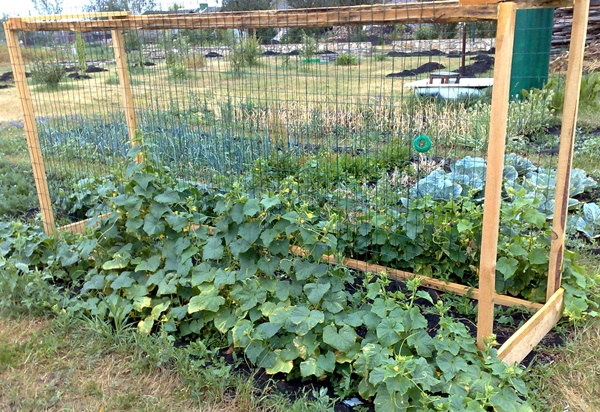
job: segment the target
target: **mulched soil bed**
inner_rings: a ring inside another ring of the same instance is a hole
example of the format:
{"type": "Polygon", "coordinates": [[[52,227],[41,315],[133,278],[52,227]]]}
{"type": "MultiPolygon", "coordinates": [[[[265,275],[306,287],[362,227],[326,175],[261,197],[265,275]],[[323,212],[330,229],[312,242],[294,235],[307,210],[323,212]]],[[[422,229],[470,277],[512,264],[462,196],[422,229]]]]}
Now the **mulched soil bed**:
{"type": "Polygon", "coordinates": [[[87,73],[93,73],[104,72],[108,71],[108,70],[97,66],[91,65],[87,67],[86,72],[87,73]]]}
{"type": "Polygon", "coordinates": [[[442,64],[437,62],[429,62],[422,65],[415,69],[403,70],[402,72],[392,73],[389,74],[385,77],[408,77],[415,76],[420,74],[427,73],[437,70],[441,70],[447,67],[442,64]]]}
{"type": "Polygon", "coordinates": [[[88,75],[84,75],[77,73],[70,73],[67,77],[77,80],[80,80],[91,79],[92,77],[88,75]]]}

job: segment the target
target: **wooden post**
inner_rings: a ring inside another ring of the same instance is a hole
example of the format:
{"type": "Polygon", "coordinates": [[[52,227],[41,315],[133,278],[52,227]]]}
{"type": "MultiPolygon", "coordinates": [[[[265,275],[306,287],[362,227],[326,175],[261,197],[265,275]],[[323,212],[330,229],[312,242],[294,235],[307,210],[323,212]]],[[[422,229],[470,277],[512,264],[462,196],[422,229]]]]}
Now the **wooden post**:
{"type": "Polygon", "coordinates": [[[481,350],[484,346],[484,342],[493,332],[495,280],[500,210],[508,111],[510,79],[516,11],[516,3],[508,2],[498,5],[498,20],[496,40],[496,50],[493,91],[492,96],[489,140],[488,145],[486,183],[485,190],[481,253],[479,272],[479,289],[480,293],[478,308],[477,343],[481,350]]]}
{"type": "Polygon", "coordinates": [[[44,230],[48,235],[52,234],[55,228],[55,220],[50,197],[45,168],[42,155],[35,119],[33,104],[27,82],[24,63],[21,50],[19,44],[18,34],[16,30],[11,30],[5,27],[6,40],[15,82],[19,97],[23,114],[24,122],[24,128],[26,136],[29,154],[31,161],[39,204],[43,222],[44,230]]]}
{"type": "Polygon", "coordinates": [[[502,360],[509,365],[522,361],[531,351],[558,322],[561,318],[564,306],[564,289],[561,288],[553,295],[541,309],[537,312],[521,327],[498,349],[498,358],[502,360]]]}
{"type": "Polygon", "coordinates": [[[589,0],[574,0],[573,20],[567,74],[564,97],[556,186],[551,245],[546,299],[548,300],[561,287],[561,277],[564,254],[564,246],[568,209],[568,203],[576,122],[578,113],[579,95],[582,73],[582,67],[586,38],[589,8],[589,0]]]}
{"type": "MultiPolygon", "coordinates": [[[[131,87],[124,43],[124,38],[121,30],[112,30],[111,32],[116,64],[120,87],[123,105],[125,110],[126,121],[128,129],[129,136],[131,147],[140,143],[136,138],[136,132],[137,126],[135,114],[134,102],[131,87]]],[[[135,160],[139,163],[143,160],[140,154],[135,160]]]]}

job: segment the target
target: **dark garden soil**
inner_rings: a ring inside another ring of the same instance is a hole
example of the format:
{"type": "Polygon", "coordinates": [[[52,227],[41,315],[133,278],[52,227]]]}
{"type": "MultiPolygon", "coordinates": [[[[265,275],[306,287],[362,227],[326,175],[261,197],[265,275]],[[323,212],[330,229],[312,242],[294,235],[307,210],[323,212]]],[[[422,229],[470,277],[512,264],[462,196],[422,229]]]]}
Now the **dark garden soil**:
{"type": "Polygon", "coordinates": [[[88,75],[84,75],[77,73],[70,73],[67,77],[77,80],[80,80],[91,79],[92,77],[88,75]]]}
{"type": "Polygon", "coordinates": [[[422,65],[415,69],[405,70],[401,72],[393,73],[388,74],[386,77],[408,77],[415,76],[420,74],[427,73],[437,70],[441,70],[447,67],[437,62],[429,62],[422,65]]]}
{"type": "MultiPolygon", "coordinates": [[[[0,76],[0,89],[5,89],[9,87],[12,87],[14,84],[13,71],[8,71],[10,72],[5,72],[1,75],[0,76]]],[[[25,74],[27,78],[31,78],[31,73],[26,72],[25,74]]]]}
{"type": "Polygon", "coordinates": [[[104,72],[108,71],[107,69],[99,67],[94,65],[87,66],[86,73],[93,73],[104,72]]]}
{"type": "Polygon", "coordinates": [[[464,67],[464,77],[474,77],[475,75],[484,73],[490,70],[494,65],[494,57],[486,54],[479,54],[471,58],[472,63],[464,67]]]}
{"type": "Polygon", "coordinates": [[[418,52],[391,52],[387,53],[388,58],[389,57],[414,57],[437,56],[446,56],[447,54],[439,50],[436,49],[434,50],[418,52]]]}
{"type": "Polygon", "coordinates": [[[278,56],[282,54],[280,52],[276,52],[271,50],[267,50],[260,55],[263,56],[278,56]]]}
{"type": "Polygon", "coordinates": [[[206,59],[207,58],[218,58],[223,57],[223,55],[216,52],[209,52],[205,54],[206,59]]]}
{"type": "Polygon", "coordinates": [[[147,67],[151,67],[156,65],[154,62],[146,61],[142,62],[138,62],[133,64],[132,67],[134,68],[147,67]]]}

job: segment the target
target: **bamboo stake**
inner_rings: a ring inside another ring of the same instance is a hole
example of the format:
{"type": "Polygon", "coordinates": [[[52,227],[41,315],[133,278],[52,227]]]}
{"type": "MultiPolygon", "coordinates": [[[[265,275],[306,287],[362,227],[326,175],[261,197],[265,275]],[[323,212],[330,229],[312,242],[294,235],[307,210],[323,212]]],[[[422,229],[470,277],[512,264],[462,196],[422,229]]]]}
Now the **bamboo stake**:
{"type": "MultiPolygon", "coordinates": [[[[127,63],[124,38],[121,30],[111,30],[112,35],[113,45],[121,93],[129,136],[131,146],[139,144],[139,142],[136,137],[137,122],[136,122],[134,102],[131,87],[128,67],[127,63]]],[[[142,160],[141,154],[135,159],[140,164],[142,160]]]]}
{"type": "Polygon", "coordinates": [[[550,255],[549,262],[548,281],[546,299],[548,300],[561,287],[561,277],[564,254],[564,246],[568,209],[568,202],[574,145],[575,129],[577,120],[583,61],[587,30],[589,7],[589,0],[575,0],[573,15],[573,22],[563,108],[561,134],[556,182],[555,201],[550,255]]]}
{"type": "Polygon", "coordinates": [[[17,32],[9,29],[5,26],[5,32],[7,45],[13,71],[15,84],[18,92],[24,119],[24,128],[26,136],[29,154],[32,166],[34,177],[43,223],[45,233],[49,235],[52,234],[55,228],[55,220],[51,202],[44,163],[36,125],[33,105],[27,82],[24,63],[20,46],[17,32]]]}
{"type": "Polygon", "coordinates": [[[501,3],[498,7],[498,22],[496,40],[496,66],[494,72],[494,84],[492,97],[489,141],[488,146],[487,165],[480,265],[479,270],[479,289],[480,293],[478,308],[477,341],[478,346],[481,350],[485,345],[485,341],[493,332],[495,279],[501,197],[507,122],[511,67],[515,26],[516,8],[515,2],[501,3]]]}

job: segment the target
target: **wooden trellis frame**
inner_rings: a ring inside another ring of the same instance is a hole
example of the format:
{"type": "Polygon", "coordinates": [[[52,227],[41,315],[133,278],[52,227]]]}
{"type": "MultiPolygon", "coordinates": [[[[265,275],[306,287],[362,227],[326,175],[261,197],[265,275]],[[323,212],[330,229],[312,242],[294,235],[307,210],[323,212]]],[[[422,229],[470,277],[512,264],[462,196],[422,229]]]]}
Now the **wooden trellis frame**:
{"type": "MultiPolygon", "coordinates": [[[[481,349],[485,344],[485,339],[493,333],[494,305],[521,306],[535,313],[498,351],[499,357],[509,364],[520,362],[560,319],[562,314],[564,290],[560,287],[573,148],[589,7],[589,0],[519,0],[502,2],[498,0],[462,0],[351,7],[197,14],[193,15],[162,15],[134,16],[125,12],[10,18],[4,25],[15,80],[24,117],[25,130],[45,231],[51,233],[56,230],[44,165],[35,122],[34,111],[26,79],[22,55],[17,36],[19,31],[112,31],[118,73],[122,86],[122,98],[131,143],[135,144],[136,121],[123,45],[122,30],[144,30],[167,29],[316,27],[362,25],[367,21],[371,24],[395,24],[431,22],[497,21],[496,52],[489,141],[480,266],[479,271],[480,283],[477,289],[347,258],[341,263],[358,270],[376,272],[384,271],[393,279],[420,278],[423,286],[471,297],[478,300],[477,344],[481,349]],[[512,297],[495,294],[495,280],[502,179],[508,110],[510,75],[516,11],[523,8],[573,7],[574,11],[562,122],[547,290],[547,299],[544,305],[512,297]]],[[[80,232],[85,230],[86,220],[57,229],[80,232]]],[[[335,263],[334,256],[324,256],[324,260],[335,263]]],[[[302,250],[292,248],[293,253],[302,254],[302,250]]]]}

